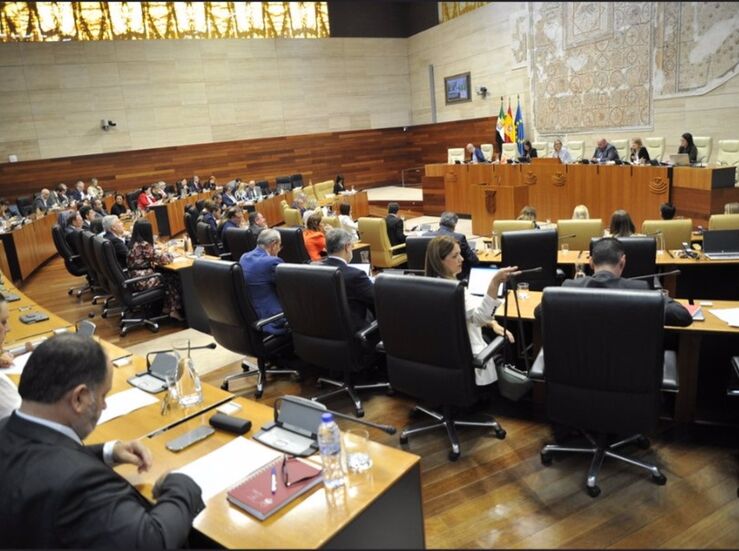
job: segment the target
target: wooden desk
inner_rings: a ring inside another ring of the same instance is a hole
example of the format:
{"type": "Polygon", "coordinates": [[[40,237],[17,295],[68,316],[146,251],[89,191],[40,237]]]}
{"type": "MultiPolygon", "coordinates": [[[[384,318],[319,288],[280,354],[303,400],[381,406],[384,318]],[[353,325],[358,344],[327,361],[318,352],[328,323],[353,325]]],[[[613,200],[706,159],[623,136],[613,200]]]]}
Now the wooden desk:
{"type": "Polygon", "coordinates": [[[293,198],[293,192],[292,191],[280,194],[265,198],[258,202],[254,205],[257,212],[261,213],[265,218],[269,227],[285,223],[281,206],[281,201],[284,200],[287,202],[288,206],[292,204],[293,198]]]}
{"type": "Polygon", "coordinates": [[[360,191],[355,193],[349,193],[341,195],[338,195],[327,201],[331,204],[334,213],[338,216],[341,203],[348,203],[351,207],[351,214],[354,219],[369,216],[368,196],[366,191],[360,191]]]}
{"type": "Polygon", "coordinates": [[[739,188],[735,188],[735,167],[727,167],[709,166],[704,168],[692,167],[673,167],[672,172],[672,202],[677,209],[677,215],[691,218],[694,225],[702,225],[707,227],[710,214],[723,213],[724,203],[739,201],[739,188]]]}
{"type": "MultiPolygon", "coordinates": [[[[425,544],[420,489],[420,457],[370,441],[370,452],[374,465],[367,475],[350,475],[348,488],[337,505],[331,506],[321,484],[265,521],[260,521],[228,503],[224,491],[208,500],[206,509],[195,520],[193,527],[222,547],[233,548],[423,548],[425,544]]],[[[154,482],[164,472],[181,467],[232,440],[234,436],[220,431],[208,438],[176,454],[165,449],[166,442],[206,422],[211,415],[207,412],[145,442],[154,456],[151,472],[139,474],[133,466],[121,466],[116,469],[146,496],[150,497],[154,482]]],[[[252,429],[245,437],[251,437],[263,424],[273,420],[273,409],[253,401],[237,398],[243,409],[235,415],[253,421],[252,429]]],[[[234,472],[234,484],[248,474],[234,472]]]]}
{"type": "Polygon", "coordinates": [[[186,207],[197,202],[197,201],[210,199],[214,192],[207,191],[172,200],[160,205],[152,205],[149,212],[154,212],[156,218],[159,234],[165,236],[175,236],[185,231],[184,213],[186,207]]]}
{"type": "Polygon", "coordinates": [[[0,242],[2,242],[6,258],[5,266],[12,281],[22,281],[32,274],[36,269],[53,256],[57,254],[52,238],[51,229],[57,220],[58,212],[52,212],[10,232],[0,233],[0,242]]]}
{"type": "MultiPolygon", "coordinates": [[[[443,209],[472,215],[473,231],[479,235],[490,235],[493,219],[510,219],[518,216],[517,206],[523,202],[535,206],[539,219],[569,219],[575,206],[581,203],[588,205],[591,217],[609,220],[613,211],[622,208],[628,210],[636,225],[640,226],[644,219],[655,218],[659,212],[659,205],[670,198],[670,170],[666,167],[616,165],[564,165],[552,163],[533,163],[535,164],[497,165],[483,164],[473,165],[441,164],[425,165],[424,202],[428,191],[430,202],[435,205],[443,183],[443,209]],[[512,196],[498,196],[506,188],[515,188],[524,185],[526,190],[504,191],[512,196]],[[475,222],[478,216],[484,216],[483,222],[475,222]],[[490,192],[497,189],[495,201],[490,192]],[[493,209],[493,201],[502,207],[493,209]]],[[[424,204],[424,213],[432,214],[424,204]]]]}
{"type": "MultiPolygon", "coordinates": [[[[678,362],[679,388],[675,402],[675,420],[684,423],[692,422],[695,418],[700,346],[703,334],[724,334],[739,335],[739,328],[729,326],[710,312],[713,308],[739,308],[739,301],[712,300],[713,306],[702,306],[705,321],[695,321],[688,327],[666,326],[666,330],[678,333],[679,339],[677,364],[678,362]]],[[[522,319],[532,322],[535,318],[534,310],[541,302],[543,292],[529,292],[529,298],[518,300],[522,319]]],[[[510,319],[517,317],[515,302],[511,295],[513,291],[509,291],[510,302],[508,306],[508,315],[510,319]]],[[[500,305],[495,313],[496,318],[503,318],[504,305],[500,305]]],[[[683,304],[689,303],[684,299],[676,299],[683,304]]],[[[696,299],[696,304],[701,301],[696,299]]]]}
{"type": "Polygon", "coordinates": [[[4,346],[8,348],[14,345],[30,340],[51,335],[54,330],[65,328],[72,329],[74,324],[69,322],[45,309],[34,304],[30,310],[11,310],[8,323],[9,329],[4,346]],[[20,316],[32,312],[42,312],[49,316],[49,319],[44,321],[30,324],[25,324],[20,321],[20,316]]]}

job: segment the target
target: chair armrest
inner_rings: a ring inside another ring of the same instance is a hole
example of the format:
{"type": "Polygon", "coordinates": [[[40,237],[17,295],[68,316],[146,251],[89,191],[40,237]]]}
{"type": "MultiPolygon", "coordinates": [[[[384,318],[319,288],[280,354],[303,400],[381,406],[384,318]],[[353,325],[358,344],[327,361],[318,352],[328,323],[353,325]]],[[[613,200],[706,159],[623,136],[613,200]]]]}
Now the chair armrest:
{"type": "Polygon", "coordinates": [[[473,357],[473,365],[475,368],[479,368],[483,367],[496,351],[502,347],[504,343],[504,339],[502,336],[498,336],[490,343],[479,353],[473,357]]]}
{"type": "Polygon", "coordinates": [[[665,391],[670,392],[678,392],[679,388],[679,381],[677,367],[677,356],[675,351],[669,350],[665,350],[664,354],[663,373],[661,389],[665,391]]]}
{"type": "Polygon", "coordinates": [[[219,255],[218,255],[221,260],[227,259],[228,260],[232,260],[231,253],[219,253],[219,255]]]}
{"type": "Polygon", "coordinates": [[[411,269],[404,269],[403,271],[405,276],[406,275],[410,274],[415,275],[425,275],[425,270],[411,269]]]}
{"type": "Polygon", "coordinates": [[[259,320],[253,324],[253,328],[257,330],[261,330],[265,326],[280,320],[284,318],[285,316],[283,312],[281,312],[275,315],[259,320]]]}
{"type": "Polygon", "coordinates": [[[367,344],[367,336],[375,332],[379,329],[378,321],[373,321],[368,327],[360,331],[358,331],[355,335],[362,343],[367,344]]]}
{"type": "Polygon", "coordinates": [[[403,243],[393,246],[390,247],[390,251],[395,252],[402,250],[400,249],[405,249],[406,245],[405,243],[403,243]]]}
{"type": "Polygon", "coordinates": [[[154,273],[148,275],[140,276],[129,279],[126,279],[123,283],[123,287],[127,287],[132,284],[137,282],[155,278],[161,280],[162,274],[158,273],[154,273]]]}
{"type": "Polygon", "coordinates": [[[532,380],[542,382],[545,380],[544,373],[545,369],[544,352],[542,347],[534,362],[529,371],[529,378],[532,380]]]}

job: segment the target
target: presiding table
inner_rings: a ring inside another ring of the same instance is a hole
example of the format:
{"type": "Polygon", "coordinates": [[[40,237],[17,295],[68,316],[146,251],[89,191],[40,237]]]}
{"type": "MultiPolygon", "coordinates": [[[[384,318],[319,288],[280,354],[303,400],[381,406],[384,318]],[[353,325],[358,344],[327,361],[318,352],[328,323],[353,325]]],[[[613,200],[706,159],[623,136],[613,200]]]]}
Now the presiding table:
{"type": "Polygon", "coordinates": [[[733,187],[735,167],[683,167],[581,164],[557,164],[548,159],[534,159],[531,164],[426,164],[423,185],[425,214],[438,215],[443,209],[472,216],[472,232],[478,235],[491,235],[493,219],[515,219],[523,206],[528,204],[536,208],[539,219],[570,219],[575,206],[582,203],[588,206],[591,218],[609,220],[614,210],[623,209],[628,211],[637,227],[646,219],[659,219],[659,207],[663,202],[672,201],[679,216],[691,217],[695,225],[707,225],[709,214],[723,212],[723,203],[739,200],[739,188],[733,187]]]}

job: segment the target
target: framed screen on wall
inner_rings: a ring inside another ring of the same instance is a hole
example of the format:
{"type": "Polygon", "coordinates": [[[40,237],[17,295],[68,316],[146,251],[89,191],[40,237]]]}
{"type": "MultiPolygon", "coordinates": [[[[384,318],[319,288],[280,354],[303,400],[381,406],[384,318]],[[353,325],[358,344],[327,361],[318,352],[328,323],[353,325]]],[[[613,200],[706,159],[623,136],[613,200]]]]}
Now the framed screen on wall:
{"type": "Polygon", "coordinates": [[[446,104],[450,104],[471,101],[470,87],[470,72],[469,72],[446,77],[444,78],[445,86],[445,90],[446,104]]]}

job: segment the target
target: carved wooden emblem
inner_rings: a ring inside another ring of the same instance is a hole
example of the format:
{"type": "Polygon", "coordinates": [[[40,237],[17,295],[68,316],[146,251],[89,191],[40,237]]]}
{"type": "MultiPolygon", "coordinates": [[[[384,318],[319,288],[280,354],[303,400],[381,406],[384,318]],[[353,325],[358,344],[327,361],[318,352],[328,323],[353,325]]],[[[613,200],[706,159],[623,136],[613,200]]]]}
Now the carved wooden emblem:
{"type": "Polygon", "coordinates": [[[536,175],[532,172],[528,170],[524,178],[524,183],[528,185],[532,185],[537,183],[537,179],[536,175]]]}
{"type": "Polygon", "coordinates": [[[666,192],[668,188],[668,184],[667,180],[661,177],[653,177],[649,183],[649,191],[654,194],[658,195],[666,192]]]}
{"type": "Polygon", "coordinates": [[[566,176],[561,172],[555,172],[551,177],[552,184],[557,187],[561,187],[565,185],[566,181],[566,176]]]}
{"type": "Polygon", "coordinates": [[[496,191],[485,190],[485,204],[486,210],[488,214],[495,214],[496,210],[496,191]]]}

